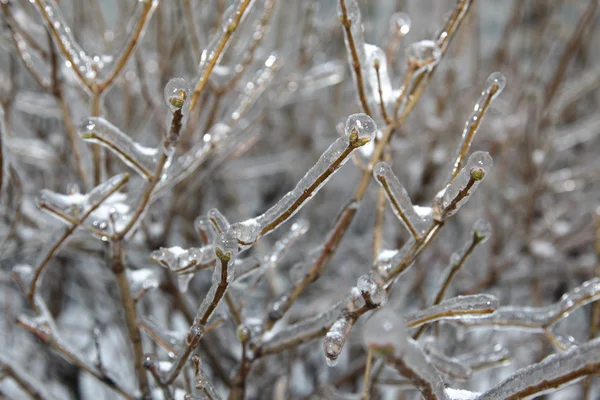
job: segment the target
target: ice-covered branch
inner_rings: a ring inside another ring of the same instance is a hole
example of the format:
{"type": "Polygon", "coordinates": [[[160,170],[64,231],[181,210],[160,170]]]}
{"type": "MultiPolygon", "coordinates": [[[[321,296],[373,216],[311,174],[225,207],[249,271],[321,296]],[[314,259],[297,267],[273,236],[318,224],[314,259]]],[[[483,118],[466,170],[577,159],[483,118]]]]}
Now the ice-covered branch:
{"type": "Polygon", "coordinates": [[[451,298],[429,308],[417,312],[406,317],[406,323],[408,327],[413,328],[436,321],[445,320],[463,320],[467,321],[481,319],[495,313],[499,304],[497,298],[493,296],[484,294],[479,295],[459,296],[451,298]]]}
{"type": "Polygon", "coordinates": [[[364,114],[353,114],[346,120],[345,131],[345,137],[337,139],[322,155],[317,162],[298,183],[294,189],[286,194],[279,202],[258,217],[232,225],[231,229],[240,244],[247,246],[251,245],[261,237],[271,232],[299,211],[301,207],[317,193],[340,167],[345,163],[352,152],[373,139],[377,128],[373,120],[364,114]]]}

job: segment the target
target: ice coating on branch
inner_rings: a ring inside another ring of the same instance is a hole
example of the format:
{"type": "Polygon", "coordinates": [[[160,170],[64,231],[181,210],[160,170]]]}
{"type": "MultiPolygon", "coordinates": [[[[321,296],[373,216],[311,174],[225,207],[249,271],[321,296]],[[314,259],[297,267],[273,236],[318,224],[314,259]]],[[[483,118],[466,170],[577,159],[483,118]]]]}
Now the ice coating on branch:
{"type": "Polygon", "coordinates": [[[465,166],[451,182],[446,187],[437,194],[433,202],[433,218],[439,221],[443,221],[456,213],[469,199],[487,173],[491,170],[493,163],[491,156],[487,152],[477,151],[470,156],[465,166]]]}
{"type": "Polygon", "coordinates": [[[506,364],[510,362],[508,350],[500,344],[490,345],[484,346],[475,353],[466,354],[459,357],[462,363],[474,370],[477,369],[477,370],[506,364]]]}
{"type": "Polygon", "coordinates": [[[352,151],[370,141],[373,137],[377,128],[375,122],[365,114],[352,114],[346,121],[345,137],[337,139],[321,156],[315,165],[301,179],[293,190],[284,195],[282,199],[264,213],[255,218],[232,225],[231,232],[242,245],[251,245],[260,237],[269,233],[298,212],[304,204],[314,196],[329,180],[338,169],[346,163],[352,151]]]}
{"type": "Polygon", "coordinates": [[[365,344],[385,359],[387,363],[397,369],[400,374],[409,379],[425,398],[444,400],[444,383],[438,372],[424,353],[417,342],[410,337],[406,329],[406,324],[400,316],[388,310],[382,310],[377,312],[367,321],[363,335],[365,344]]]}
{"type": "Polygon", "coordinates": [[[483,393],[478,399],[483,400],[517,399],[530,399],[559,390],[579,380],[586,375],[597,372],[600,368],[600,339],[595,339],[565,352],[551,355],[540,362],[521,369],[492,388],[483,393]]]}
{"type": "Polygon", "coordinates": [[[480,126],[482,120],[492,101],[499,96],[506,84],[506,78],[499,72],[494,72],[487,78],[486,85],[474,107],[470,117],[466,120],[461,137],[451,174],[453,177],[462,166],[464,159],[470,148],[473,140],[480,126]]]}
{"type": "Polygon", "coordinates": [[[358,140],[373,140],[377,131],[377,126],[374,120],[367,115],[362,113],[350,115],[346,120],[344,127],[344,135],[352,142],[358,140]]]}
{"type": "Polygon", "coordinates": [[[216,208],[211,208],[207,214],[208,220],[214,229],[218,233],[222,233],[227,232],[230,227],[230,223],[222,213],[216,208]]]}
{"type": "MultiPolygon", "coordinates": [[[[380,253],[375,261],[373,268],[377,273],[378,276],[386,280],[390,278],[390,275],[394,268],[401,264],[417,241],[411,236],[399,250],[385,250],[380,253]]],[[[405,268],[402,272],[406,270],[405,268]]]]}
{"type": "Polygon", "coordinates": [[[189,95],[189,87],[187,82],[182,78],[172,78],[166,83],[164,90],[164,98],[167,105],[172,112],[179,110],[186,110],[182,108],[189,95]]]}
{"type": "MultiPolygon", "coordinates": [[[[338,15],[343,22],[344,18],[342,7],[342,1],[345,6],[347,19],[350,24],[350,36],[344,28],[344,37],[349,66],[352,72],[352,76],[356,87],[357,83],[357,78],[356,71],[354,67],[354,61],[352,55],[353,51],[356,51],[359,65],[356,67],[361,70],[363,77],[366,64],[365,44],[362,26],[362,21],[361,12],[357,0],[343,0],[338,2],[338,15]]],[[[364,87],[365,91],[369,91],[367,87],[364,87]]]]}
{"type": "Polygon", "coordinates": [[[213,226],[210,222],[208,216],[200,215],[202,216],[197,217],[194,223],[194,228],[200,237],[201,240],[204,245],[212,244],[216,233],[213,226]]]}
{"type": "Polygon", "coordinates": [[[327,363],[327,365],[331,367],[335,366],[344,346],[346,340],[351,330],[353,323],[353,321],[345,317],[341,317],[335,321],[327,333],[324,339],[323,345],[327,363]]]}
{"type": "Polygon", "coordinates": [[[108,121],[101,117],[90,117],[79,132],[81,138],[89,142],[101,145],[111,151],[121,159],[124,163],[135,171],[146,180],[151,180],[158,161],[159,152],[157,148],[146,147],[135,142],[130,137],[108,121]]]}
{"type": "Polygon", "coordinates": [[[377,181],[384,189],[388,200],[394,213],[403,223],[415,238],[418,239],[423,236],[431,224],[431,216],[427,214],[423,218],[415,208],[412,203],[407,192],[400,182],[389,164],[385,162],[380,162],[375,166],[373,174],[377,181]]]}
{"type": "Polygon", "coordinates": [[[499,303],[497,298],[491,295],[483,294],[459,296],[445,300],[438,304],[410,315],[406,317],[407,324],[412,328],[428,323],[441,320],[468,320],[480,318],[484,318],[488,315],[494,313],[498,307],[499,303]]]}
{"type": "Polygon", "coordinates": [[[431,362],[440,373],[449,381],[459,381],[463,382],[468,380],[472,374],[472,370],[460,360],[447,356],[434,347],[432,343],[427,343],[424,348],[425,352],[429,357],[431,362]]]}
{"type": "Polygon", "coordinates": [[[275,54],[271,54],[266,59],[262,68],[257,71],[252,79],[247,82],[244,86],[241,94],[235,102],[233,102],[233,109],[225,113],[230,116],[231,120],[228,124],[233,126],[239,119],[243,117],[256,102],[272,81],[276,71],[280,69],[281,63],[279,57],[275,54]]]}
{"type": "Polygon", "coordinates": [[[366,347],[370,347],[377,352],[382,353],[400,351],[406,346],[406,342],[408,335],[405,322],[400,315],[390,310],[384,308],[375,312],[371,318],[365,324],[363,332],[363,340],[366,347]]]}
{"type": "MultiPolygon", "coordinates": [[[[108,196],[127,181],[129,176],[126,172],[115,176],[95,187],[91,191],[86,194],[77,193],[67,194],[61,194],[46,189],[40,190],[39,207],[44,211],[49,213],[56,218],[67,224],[71,224],[72,219],[77,220],[90,210],[93,206],[101,201],[108,196]]],[[[102,208],[98,208],[92,213],[91,220],[98,218],[102,215],[102,208]]]]}
{"type": "Polygon", "coordinates": [[[441,50],[435,42],[431,40],[422,40],[411,44],[405,49],[405,54],[408,59],[409,63],[413,64],[416,68],[415,74],[428,70],[430,70],[440,61],[442,53],[441,50]]]}
{"type": "Polygon", "coordinates": [[[177,278],[178,282],[178,287],[181,292],[186,292],[190,281],[194,275],[199,269],[211,267],[215,258],[212,244],[201,248],[194,248],[184,249],[178,246],[157,249],[151,253],[151,259],[158,263],[162,266],[178,274],[177,278]]]}
{"type": "Polygon", "coordinates": [[[298,219],[291,227],[289,232],[281,239],[276,242],[273,247],[270,254],[265,256],[262,268],[274,268],[280,260],[284,257],[298,239],[308,231],[310,225],[307,219],[298,219]]]}
{"type": "Polygon", "coordinates": [[[392,87],[390,77],[387,68],[387,61],[385,53],[380,47],[369,44],[364,44],[365,48],[366,64],[365,63],[366,78],[370,87],[370,94],[369,98],[372,103],[380,106],[382,98],[385,106],[394,100],[392,92],[392,87]],[[379,92],[381,88],[381,97],[379,92]]]}
{"type": "Polygon", "coordinates": [[[395,12],[390,18],[390,30],[395,33],[401,36],[408,34],[411,28],[411,19],[409,15],[403,12],[395,12]]]}
{"type": "Polygon", "coordinates": [[[326,311],[286,327],[272,336],[267,338],[263,344],[263,353],[267,354],[278,351],[277,349],[289,343],[302,343],[314,338],[315,333],[322,332],[328,332],[328,329],[338,317],[344,306],[343,302],[335,305],[326,311]]]}
{"type": "Polygon", "coordinates": [[[579,286],[562,295],[559,301],[550,305],[541,307],[524,307],[510,306],[500,307],[495,314],[489,316],[479,321],[466,321],[466,323],[476,325],[489,325],[501,327],[508,327],[522,330],[538,332],[555,324],[579,308],[600,299],[600,278],[595,278],[586,281],[579,286]]]}
{"type": "Polygon", "coordinates": [[[387,293],[384,287],[385,283],[385,279],[375,272],[372,272],[367,275],[360,276],[357,281],[357,289],[370,304],[378,306],[383,306],[387,301],[387,293]]]}

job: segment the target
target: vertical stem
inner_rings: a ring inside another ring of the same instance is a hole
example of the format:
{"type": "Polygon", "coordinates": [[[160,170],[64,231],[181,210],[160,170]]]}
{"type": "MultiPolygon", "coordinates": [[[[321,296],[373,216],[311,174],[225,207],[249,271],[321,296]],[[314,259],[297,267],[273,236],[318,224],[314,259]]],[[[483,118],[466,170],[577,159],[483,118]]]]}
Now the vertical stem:
{"type": "Polygon", "coordinates": [[[140,389],[143,399],[150,398],[150,390],[148,378],[145,370],[143,366],[143,350],[140,332],[136,322],[137,318],[134,299],[131,295],[130,289],[127,280],[125,266],[123,260],[122,249],[120,240],[116,240],[112,242],[113,250],[113,269],[119,288],[123,307],[125,314],[125,318],[129,336],[134,352],[134,369],[138,377],[140,389]]]}
{"type": "MultiPolygon", "coordinates": [[[[102,153],[100,145],[96,144],[92,144],[93,166],[93,185],[96,186],[101,183],[102,175],[101,171],[102,169],[101,157],[102,153]]],[[[95,91],[92,95],[91,102],[91,115],[95,117],[100,115],[100,94],[95,91]]]]}
{"type": "Polygon", "coordinates": [[[370,372],[372,364],[373,355],[371,346],[370,348],[369,346],[367,353],[367,358],[364,376],[364,383],[363,387],[362,400],[369,400],[370,396],[370,390],[369,386],[370,378],[370,372]]]}

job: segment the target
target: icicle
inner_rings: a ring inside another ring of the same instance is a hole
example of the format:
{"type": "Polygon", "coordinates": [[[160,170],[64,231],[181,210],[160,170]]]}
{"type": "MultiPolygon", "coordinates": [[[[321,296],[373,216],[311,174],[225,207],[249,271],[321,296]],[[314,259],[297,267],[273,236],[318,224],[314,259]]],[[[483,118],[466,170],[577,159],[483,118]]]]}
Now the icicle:
{"type": "Polygon", "coordinates": [[[350,318],[342,317],[335,321],[327,333],[325,337],[323,345],[327,363],[327,365],[331,367],[335,366],[342,351],[346,340],[352,328],[353,322],[350,318]]]}
{"type": "Polygon", "coordinates": [[[468,380],[472,374],[472,370],[459,360],[447,356],[440,352],[432,345],[429,343],[424,347],[425,352],[429,357],[431,362],[436,368],[447,380],[454,381],[459,381],[463,382],[468,380]]]}
{"type": "Polygon", "coordinates": [[[433,217],[438,221],[443,221],[456,213],[468,200],[479,185],[481,181],[490,170],[493,164],[492,157],[486,152],[479,151],[473,153],[469,158],[466,165],[448,185],[441,191],[437,194],[433,202],[433,217]]]}
{"type": "Polygon", "coordinates": [[[420,239],[426,232],[432,221],[430,216],[423,218],[415,209],[406,191],[394,173],[390,165],[385,162],[379,162],[375,167],[373,173],[377,181],[385,190],[386,195],[396,216],[401,220],[409,231],[416,239],[420,239]]]}
{"type": "Polygon", "coordinates": [[[413,64],[416,69],[413,76],[417,76],[423,72],[428,71],[438,64],[441,58],[442,54],[441,50],[435,42],[430,40],[424,40],[410,44],[406,49],[405,53],[409,63],[413,64]]]}
{"type": "Polygon", "coordinates": [[[480,96],[474,107],[471,116],[466,120],[465,124],[450,175],[449,181],[457,175],[470,148],[473,140],[480,126],[481,121],[490,105],[493,100],[498,97],[503,90],[506,84],[506,78],[499,72],[494,72],[487,78],[486,87],[480,96]]]}
{"type": "Polygon", "coordinates": [[[366,78],[370,87],[370,94],[369,98],[370,102],[377,106],[381,106],[381,98],[383,99],[384,107],[393,101],[392,87],[387,68],[387,59],[384,51],[377,46],[369,44],[364,44],[365,50],[366,64],[365,62],[366,78]],[[381,97],[379,92],[381,88],[381,97]]]}
{"type": "Polygon", "coordinates": [[[397,12],[392,15],[390,19],[390,30],[394,33],[398,34],[400,36],[404,36],[410,32],[411,26],[411,20],[409,15],[403,12],[397,12]]]}
{"type": "Polygon", "coordinates": [[[241,245],[251,245],[260,237],[269,233],[298,212],[304,204],[314,196],[328,181],[336,170],[344,164],[353,150],[363,145],[372,139],[377,129],[374,121],[365,114],[355,114],[348,117],[345,128],[346,136],[335,141],[322,155],[317,162],[298,183],[294,189],[286,194],[280,201],[260,216],[231,226],[231,231],[241,245]]]}
{"type": "Polygon", "coordinates": [[[276,333],[271,337],[267,337],[261,348],[262,354],[269,354],[277,352],[280,349],[290,345],[302,343],[308,341],[326,333],[328,329],[337,318],[344,305],[343,303],[338,303],[328,310],[322,313],[289,326],[276,333]]]}
{"type": "Polygon", "coordinates": [[[555,392],[573,383],[590,374],[597,373],[600,368],[600,339],[596,339],[573,348],[566,352],[550,355],[540,362],[521,369],[492,388],[483,393],[478,399],[483,400],[517,399],[532,399],[541,395],[555,392]]]}
{"type": "Polygon", "coordinates": [[[406,317],[407,324],[412,328],[420,326],[424,324],[442,320],[452,320],[456,319],[463,320],[468,320],[482,318],[494,313],[498,307],[498,301],[496,297],[485,294],[477,294],[479,295],[460,296],[448,299],[438,304],[426,309],[417,312],[406,317]]]}
{"type": "Polygon", "coordinates": [[[107,148],[120,158],[124,163],[135,171],[142,177],[148,181],[151,180],[158,161],[159,152],[157,148],[151,148],[143,146],[135,142],[126,134],[103,118],[99,117],[92,117],[87,120],[79,134],[82,139],[92,143],[99,144],[107,148]]]}

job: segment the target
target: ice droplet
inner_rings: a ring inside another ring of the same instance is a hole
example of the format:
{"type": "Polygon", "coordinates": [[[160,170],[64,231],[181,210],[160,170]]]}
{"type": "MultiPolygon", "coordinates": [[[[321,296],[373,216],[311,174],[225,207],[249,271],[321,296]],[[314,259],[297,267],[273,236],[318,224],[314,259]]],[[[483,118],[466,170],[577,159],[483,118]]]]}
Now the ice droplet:
{"type": "Polygon", "coordinates": [[[390,29],[392,33],[396,33],[400,35],[400,36],[404,36],[410,32],[411,26],[411,20],[409,15],[403,12],[397,12],[392,15],[390,19],[390,29]]]}
{"type": "Polygon", "coordinates": [[[345,135],[351,142],[354,140],[361,140],[367,138],[370,140],[374,139],[375,135],[377,131],[377,126],[374,120],[366,114],[359,113],[350,115],[346,120],[344,130],[345,135]]]}
{"type": "Polygon", "coordinates": [[[418,72],[431,69],[439,62],[442,54],[441,50],[435,42],[431,40],[424,40],[412,43],[406,48],[405,52],[406,56],[410,62],[415,64],[418,72]]]}
{"type": "Polygon", "coordinates": [[[486,81],[486,91],[492,94],[492,99],[495,99],[502,92],[506,85],[507,79],[502,73],[498,72],[494,72],[490,74],[486,81]]]}
{"type": "Polygon", "coordinates": [[[492,230],[491,226],[489,222],[483,219],[477,219],[473,225],[473,234],[481,243],[485,243],[491,235],[492,230]]]}
{"type": "Polygon", "coordinates": [[[174,112],[182,108],[189,95],[189,87],[187,82],[182,78],[172,78],[166,83],[164,90],[164,98],[170,110],[174,112]]]}

